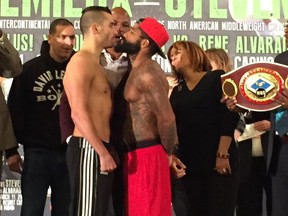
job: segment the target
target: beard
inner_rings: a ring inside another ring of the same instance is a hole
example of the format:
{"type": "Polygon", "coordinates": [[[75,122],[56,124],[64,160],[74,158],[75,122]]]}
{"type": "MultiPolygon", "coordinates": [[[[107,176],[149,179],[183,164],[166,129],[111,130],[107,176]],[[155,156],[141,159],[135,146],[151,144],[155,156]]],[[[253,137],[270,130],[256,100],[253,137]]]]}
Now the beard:
{"type": "Polygon", "coordinates": [[[140,44],[140,40],[139,40],[134,43],[128,42],[127,40],[123,39],[123,42],[119,44],[114,47],[114,50],[119,53],[123,53],[124,52],[130,55],[137,54],[140,50],[141,48],[140,44]]]}

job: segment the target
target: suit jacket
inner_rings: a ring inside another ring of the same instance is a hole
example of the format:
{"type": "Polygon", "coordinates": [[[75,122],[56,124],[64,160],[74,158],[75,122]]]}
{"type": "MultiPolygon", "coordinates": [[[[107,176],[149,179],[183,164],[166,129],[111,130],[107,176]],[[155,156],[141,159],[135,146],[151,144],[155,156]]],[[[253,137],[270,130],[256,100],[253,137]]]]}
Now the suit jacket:
{"type": "Polygon", "coordinates": [[[275,135],[275,118],[276,110],[275,110],[271,112],[271,121],[270,119],[271,125],[271,129],[269,133],[268,151],[267,156],[267,162],[266,160],[267,166],[267,170],[268,174],[274,175],[276,172],[277,167],[279,150],[280,146],[280,139],[278,135],[275,135]]]}
{"type": "MultiPolygon", "coordinates": [[[[249,139],[238,143],[238,148],[240,164],[240,177],[241,181],[247,181],[249,177],[251,172],[252,157],[252,139],[249,139]]],[[[267,120],[270,121],[270,112],[253,112],[252,110],[251,114],[252,114],[251,118],[245,120],[247,124],[251,124],[252,123],[263,120],[267,120]]],[[[261,135],[261,143],[265,160],[267,160],[268,143],[269,139],[269,131],[267,131],[267,132],[261,135]]]]}
{"type": "MultiPolygon", "coordinates": [[[[277,110],[273,110],[271,113],[271,129],[269,135],[268,153],[267,156],[267,165],[268,169],[267,170],[269,173],[270,174],[274,175],[276,173],[278,164],[278,157],[280,149],[281,142],[279,136],[277,135],[275,135],[275,117],[277,110]]],[[[278,63],[288,66],[288,50],[279,54],[275,57],[275,62],[278,63]]],[[[287,164],[288,162],[288,157],[286,157],[287,159],[287,164]]]]}
{"type": "MultiPolygon", "coordinates": [[[[19,57],[19,53],[17,51],[9,41],[5,35],[3,39],[4,44],[0,44],[0,76],[7,78],[11,78],[19,75],[22,71],[22,66],[21,61],[19,57]]],[[[5,99],[4,95],[0,87],[0,151],[6,150],[17,146],[18,144],[15,137],[13,130],[12,124],[9,111],[5,99]]]]}

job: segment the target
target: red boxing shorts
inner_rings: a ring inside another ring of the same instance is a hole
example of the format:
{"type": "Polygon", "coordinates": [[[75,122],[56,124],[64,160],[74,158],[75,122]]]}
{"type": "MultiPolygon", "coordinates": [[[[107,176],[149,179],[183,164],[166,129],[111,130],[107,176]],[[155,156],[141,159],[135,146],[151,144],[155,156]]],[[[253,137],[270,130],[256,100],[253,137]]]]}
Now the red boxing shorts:
{"type": "Polygon", "coordinates": [[[169,167],[168,157],[162,145],[156,143],[157,144],[148,147],[140,148],[129,152],[125,155],[124,166],[124,177],[126,196],[126,204],[127,216],[172,216],[171,197],[170,172],[169,167]]]}

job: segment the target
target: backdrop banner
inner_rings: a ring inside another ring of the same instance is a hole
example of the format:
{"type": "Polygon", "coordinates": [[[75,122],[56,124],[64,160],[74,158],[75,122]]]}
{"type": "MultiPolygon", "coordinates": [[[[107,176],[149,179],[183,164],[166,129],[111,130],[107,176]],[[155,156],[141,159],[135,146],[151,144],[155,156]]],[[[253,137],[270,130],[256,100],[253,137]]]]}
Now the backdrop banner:
{"type": "MultiPolygon", "coordinates": [[[[77,31],[76,39],[75,50],[79,50],[81,46],[82,37],[80,33],[80,26],[79,19],[83,8],[93,5],[108,6],[111,8],[119,6],[125,8],[131,17],[131,24],[135,23],[139,18],[150,16],[155,17],[159,22],[163,23],[169,32],[170,36],[170,41],[162,48],[165,54],[172,43],[179,40],[191,40],[197,43],[204,49],[215,47],[225,49],[233,59],[234,67],[238,67],[253,62],[273,62],[275,56],[287,49],[283,35],[283,26],[288,18],[288,2],[284,0],[188,0],[117,0],[46,0],[0,0],[0,28],[6,32],[14,45],[20,53],[23,63],[39,54],[41,42],[47,38],[50,22],[59,17],[64,17],[70,20],[74,25],[77,31]]],[[[167,60],[162,59],[159,55],[154,57],[166,72],[170,72],[171,68],[167,60]]]]}
{"type": "MultiPolygon", "coordinates": [[[[81,35],[79,19],[83,8],[94,5],[107,6],[111,8],[120,6],[126,9],[131,17],[131,26],[140,18],[151,16],[155,18],[166,27],[170,35],[170,41],[162,48],[165,54],[169,47],[175,42],[181,40],[190,40],[199,44],[203,49],[214,48],[224,48],[232,59],[235,68],[258,62],[273,62],[276,55],[286,50],[286,42],[283,36],[283,27],[288,19],[288,0],[282,0],[162,0],[64,0],[0,0],[0,27],[8,36],[19,53],[23,63],[39,55],[42,41],[47,39],[48,30],[51,22],[56,18],[65,17],[73,23],[77,33],[76,38],[75,51],[79,50],[83,39],[81,35]]],[[[20,175],[9,172],[4,165],[3,179],[0,183],[0,210],[2,215],[20,215],[21,202],[20,175]]],[[[153,58],[159,63],[165,72],[171,72],[171,67],[167,59],[166,60],[156,54],[153,58]]],[[[45,214],[49,215],[49,198],[45,214]]]]}

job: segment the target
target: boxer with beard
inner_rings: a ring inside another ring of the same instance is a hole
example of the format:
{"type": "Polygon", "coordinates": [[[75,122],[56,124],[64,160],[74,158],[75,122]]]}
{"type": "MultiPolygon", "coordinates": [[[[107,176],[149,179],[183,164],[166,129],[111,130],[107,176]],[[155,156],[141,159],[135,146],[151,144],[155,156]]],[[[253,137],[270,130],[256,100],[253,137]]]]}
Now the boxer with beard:
{"type": "Polygon", "coordinates": [[[124,34],[122,43],[114,48],[116,51],[125,52],[129,55],[132,67],[124,91],[124,96],[128,104],[123,134],[127,149],[124,161],[124,173],[127,208],[127,215],[172,216],[171,201],[170,176],[169,168],[172,150],[177,141],[176,127],[175,118],[170,103],[167,96],[169,87],[165,74],[158,63],[151,59],[156,52],[164,58],[166,57],[160,48],[169,40],[169,36],[163,25],[153,18],[145,18],[138,21],[128,32],[124,34]]]}

